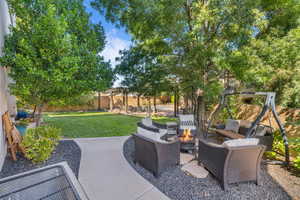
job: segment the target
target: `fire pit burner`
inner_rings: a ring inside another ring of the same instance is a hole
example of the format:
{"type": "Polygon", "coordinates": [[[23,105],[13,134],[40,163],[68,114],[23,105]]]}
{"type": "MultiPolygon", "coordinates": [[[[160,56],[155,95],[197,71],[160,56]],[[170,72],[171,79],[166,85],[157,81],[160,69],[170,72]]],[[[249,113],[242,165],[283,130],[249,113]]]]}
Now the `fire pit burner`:
{"type": "Polygon", "coordinates": [[[186,152],[193,151],[195,148],[195,139],[190,129],[185,129],[179,137],[180,143],[180,149],[182,152],[186,152]]]}

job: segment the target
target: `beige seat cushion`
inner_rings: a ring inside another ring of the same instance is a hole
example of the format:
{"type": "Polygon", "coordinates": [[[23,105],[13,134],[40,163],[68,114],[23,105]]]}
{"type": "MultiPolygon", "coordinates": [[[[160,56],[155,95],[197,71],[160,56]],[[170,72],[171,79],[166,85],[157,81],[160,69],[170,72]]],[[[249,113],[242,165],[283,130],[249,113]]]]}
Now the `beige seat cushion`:
{"type": "Polygon", "coordinates": [[[232,147],[249,146],[258,145],[259,141],[259,139],[255,138],[247,138],[243,139],[234,139],[226,141],[222,144],[223,146],[228,147],[232,147]]]}

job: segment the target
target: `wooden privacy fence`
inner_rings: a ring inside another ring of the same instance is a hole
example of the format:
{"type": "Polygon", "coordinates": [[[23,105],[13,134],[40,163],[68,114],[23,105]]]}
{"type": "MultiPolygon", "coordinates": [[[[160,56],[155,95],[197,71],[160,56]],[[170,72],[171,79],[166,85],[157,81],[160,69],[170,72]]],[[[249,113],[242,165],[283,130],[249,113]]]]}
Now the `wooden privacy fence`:
{"type": "MultiPolygon", "coordinates": [[[[70,111],[82,111],[97,110],[98,108],[98,97],[95,96],[95,97],[92,101],[87,103],[83,105],[74,105],[54,106],[46,106],[43,111],[49,112],[70,111]]],[[[112,105],[113,103],[113,109],[125,109],[125,96],[119,95],[115,95],[117,96],[113,96],[112,105]]],[[[108,110],[110,109],[110,106],[111,96],[101,96],[100,102],[101,108],[101,109],[108,110]]],[[[128,106],[131,107],[137,107],[138,101],[138,97],[136,96],[128,96],[128,106]]],[[[170,101],[170,97],[166,96],[156,97],[156,103],[158,104],[162,104],[166,102],[170,101]]],[[[148,105],[148,100],[144,97],[140,97],[140,106],[144,107],[148,105]]],[[[153,96],[150,100],[151,105],[153,105],[153,96]]]]}

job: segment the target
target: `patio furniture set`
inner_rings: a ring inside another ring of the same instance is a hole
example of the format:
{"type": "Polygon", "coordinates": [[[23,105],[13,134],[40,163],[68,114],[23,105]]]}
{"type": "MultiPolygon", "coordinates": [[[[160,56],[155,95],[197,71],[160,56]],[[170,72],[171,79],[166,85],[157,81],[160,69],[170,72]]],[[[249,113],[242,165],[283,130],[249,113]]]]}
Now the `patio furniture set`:
{"type": "MultiPolygon", "coordinates": [[[[138,122],[137,133],[133,134],[135,149],[134,163],[138,163],[143,167],[151,172],[156,178],[168,168],[180,164],[180,152],[182,151],[186,153],[191,151],[186,151],[183,147],[186,143],[182,141],[181,137],[185,130],[190,129],[190,133],[192,136],[192,141],[198,141],[193,144],[193,148],[198,164],[204,167],[213,174],[216,179],[220,182],[223,189],[225,190],[228,188],[228,184],[246,181],[254,181],[259,185],[260,175],[260,165],[263,154],[266,148],[265,145],[260,144],[260,139],[256,138],[246,138],[226,140],[221,144],[210,142],[197,134],[197,127],[193,115],[179,115],[179,125],[172,123],[168,123],[165,125],[156,123],[149,118],[145,118],[140,122],[138,122]]],[[[233,125],[234,120],[228,120],[227,124],[225,125],[224,130],[230,129],[233,125]]],[[[240,130],[243,130],[242,125],[240,130]]]]}

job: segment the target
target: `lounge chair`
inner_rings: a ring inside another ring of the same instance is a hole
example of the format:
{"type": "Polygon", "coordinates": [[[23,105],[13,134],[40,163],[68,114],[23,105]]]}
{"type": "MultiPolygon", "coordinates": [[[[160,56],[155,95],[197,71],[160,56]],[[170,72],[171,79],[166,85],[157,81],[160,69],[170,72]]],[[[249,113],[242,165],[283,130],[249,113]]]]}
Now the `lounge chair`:
{"type": "Polygon", "coordinates": [[[144,131],[143,129],[139,129],[137,134],[133,134],[135,145],[135,155],[134,162],[139,164],[151,172],[157,177],[167,168],[171,166],[178,165],[180,161],[180,144],[179,140],[176,140],[169,142],[163,140],[160,138],[164,135],[150,130],[144,131]]]}
{"type": "Polygon", "coordinates": [[[221,183],[222,188],[225,190],[228,188],[228,184],[246,181],[256,181],[257,184],[259,184],[260,176],[260,167],[261,159],[265,149],[264,145],[258,145],[258,139],[254,138],[249,138],[245,139],[241,139],[231,140],[225,142],[221,145],[211,143],[201,139],[199,140],[198,157],[198,162],[210,171],[221,183]]]}

